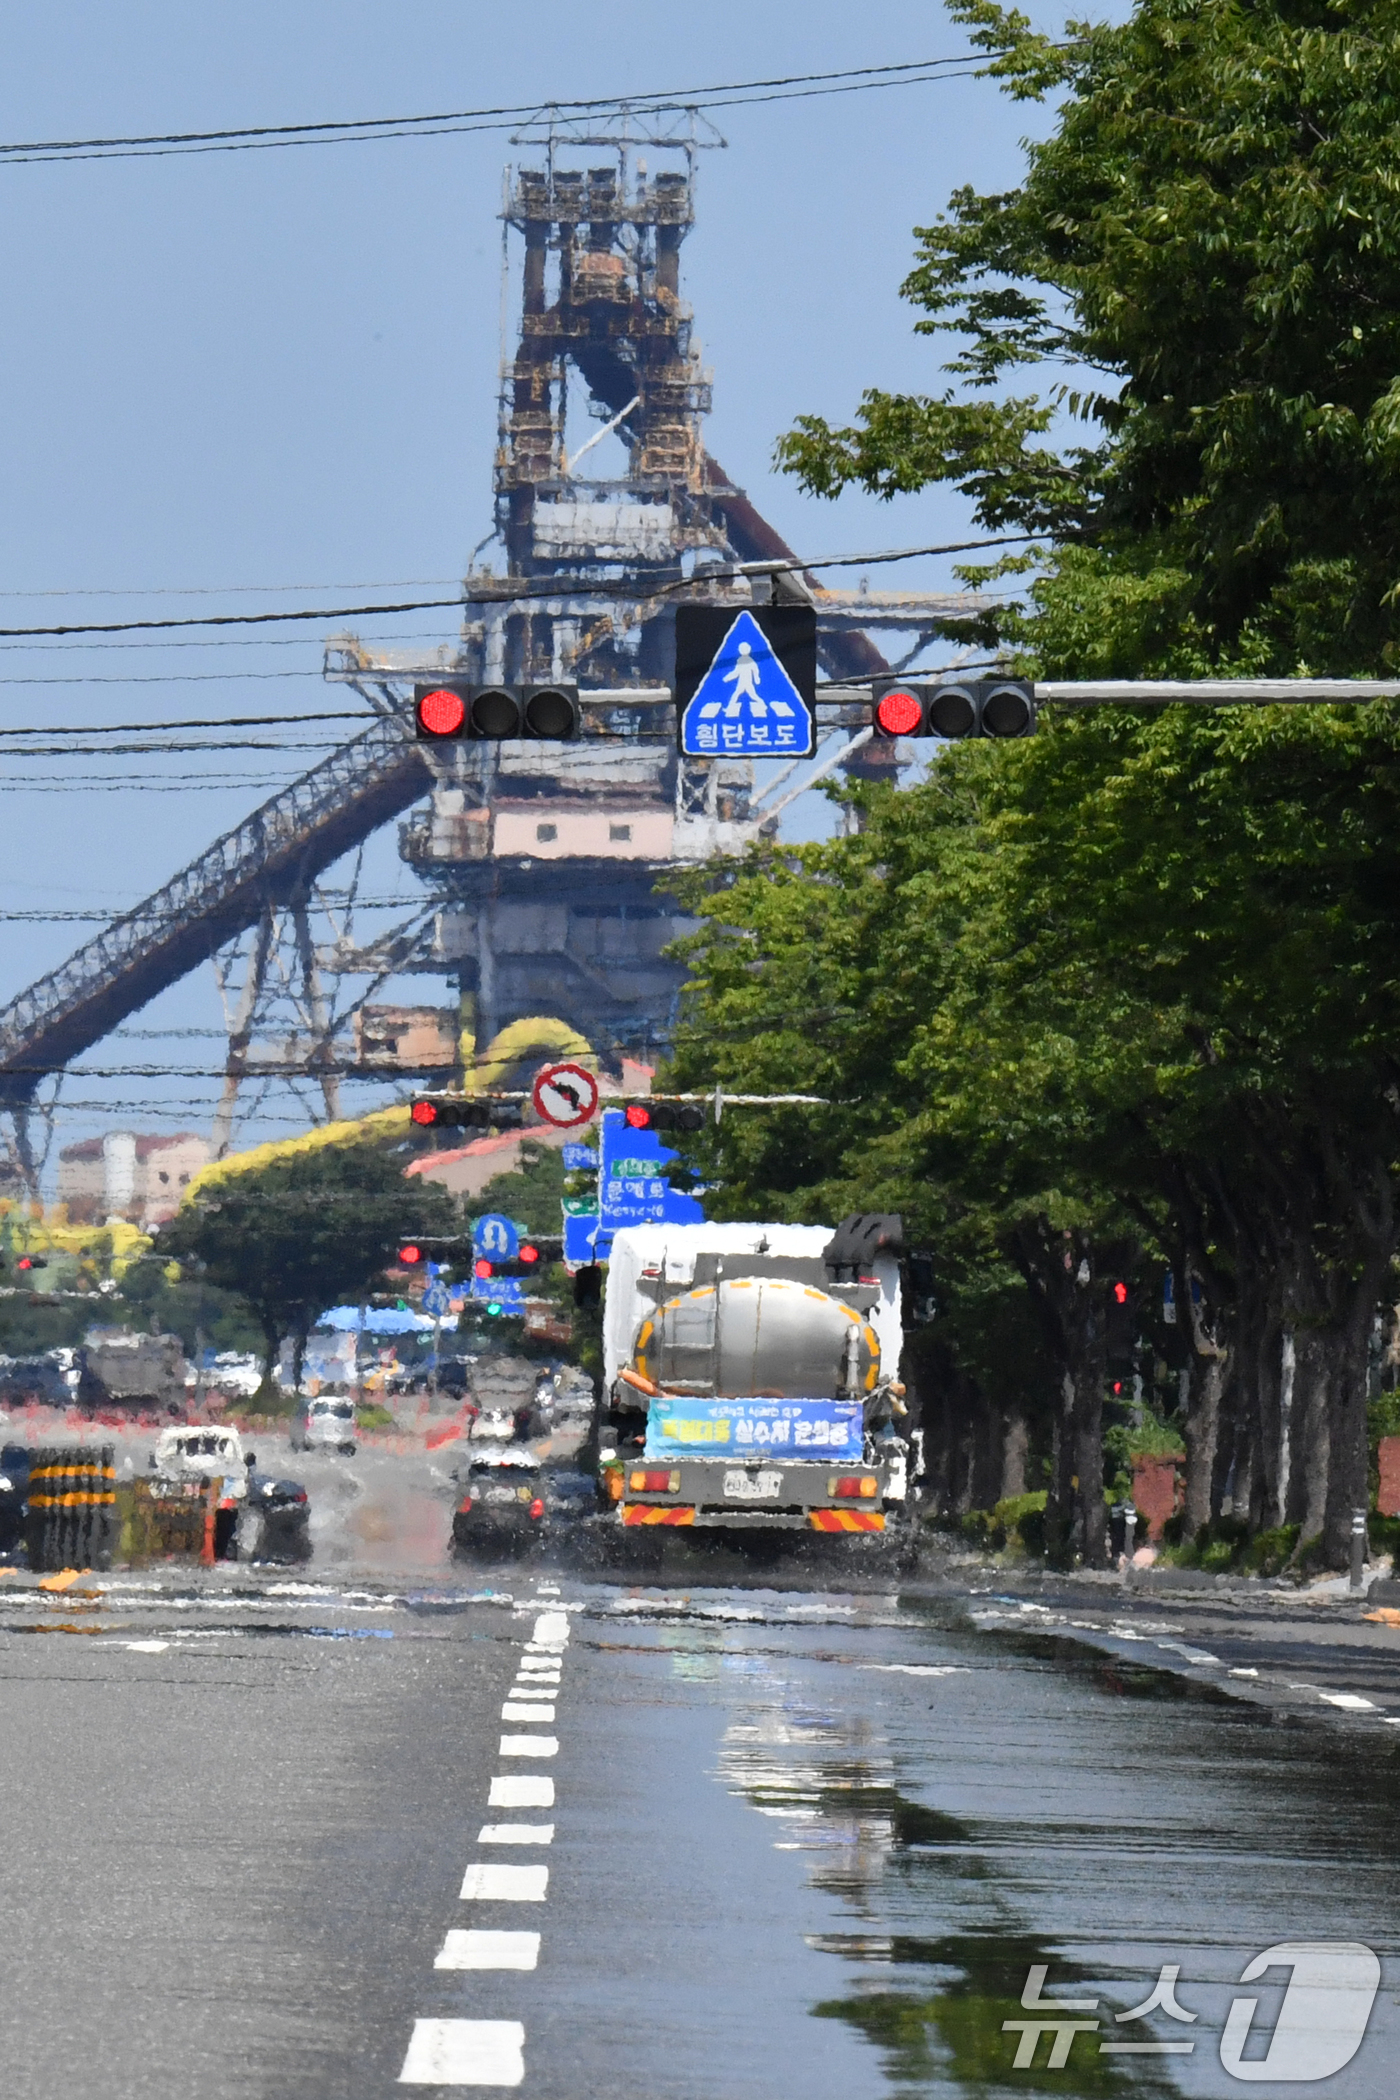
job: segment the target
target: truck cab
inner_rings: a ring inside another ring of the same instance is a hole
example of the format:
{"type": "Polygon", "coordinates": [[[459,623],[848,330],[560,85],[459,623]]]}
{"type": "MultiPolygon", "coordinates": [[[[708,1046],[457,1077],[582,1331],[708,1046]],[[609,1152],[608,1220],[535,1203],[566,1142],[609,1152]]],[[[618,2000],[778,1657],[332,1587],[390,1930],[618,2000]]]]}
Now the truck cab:
{"type": "Polygon", "coordinates": [[[899,1279],[900,1221],[889,1214],[860,1214],[836,1228],[771,1224],[653,1225],[622,1230],[613,1238],[604,1305],[605,1400],[599,1428],[600,1480],[624,1527],[683,1526],[854,1533],[883,1531],[905,1501],[908,1453],[904,1389],[898,1377],[902,1337],[899,1279]]]}
{"type": "Polygon", "coordinates": [[[247,1470],[256,1462],[253,1454],[245,1453],[236,1428],[217,1426],[172,1426],[160,1434],[151,1461],[151,1473],[159,1480],[187,1483],[220,1478],[223,1484],[221,1493],[224,1504],[241,1502],[247,1494],[247,1470]]]}

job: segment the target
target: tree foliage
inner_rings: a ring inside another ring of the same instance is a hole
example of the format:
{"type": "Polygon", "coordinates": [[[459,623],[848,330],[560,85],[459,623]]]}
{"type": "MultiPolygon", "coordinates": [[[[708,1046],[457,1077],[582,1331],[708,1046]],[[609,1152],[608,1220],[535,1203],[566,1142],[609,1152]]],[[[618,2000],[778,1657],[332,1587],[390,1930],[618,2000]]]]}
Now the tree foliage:
{"type": "Polygon", "coordinates": [[[284,1337],[294,1339],[298,1377],[305,1340],[319,1315],[338,1302],[357,1302],[374,1286],[406,1237],[452,1234],[457,1214],[445,1190],[419,1177],[405,1180],[401,1155],[371,1143],[324,1149],[203,1182],[161,1236],[161,1251],[216,1287],[237,1293],[251,1309],[266,1343],[266,1388],[284,1337]]]}
{"type": "Polygon", "coordinates": [[[1307,1521],[1342,1552],[1352,1503],[1364,1498],[1366,1363],[1371,1317],[1395,1246],[1400,1006],[1395,955],[1400,709],[1382,706],[1061,717],[1032,743],[953,748],[907,793],[860,789],[865,824],[857,836],[794,851],[773,849],[719,881],[697,875],[688,900],[704,923],[688,945],[693,974],[673,1072],[681,1084],[823,1093],[830,1108],[728,1116],[700,1159],[730,1214],[830,1218],[855,1208],[897,1208],[937,1255],[943,1329],[959,1372],[1007,1406],[1015,1390],[997,1346],[1018,1333],[1025,1401],[1051,1463],[1052,1515],[1092,1558],[1102,1549],[1101,1439],[1108,1279],[1129,1273],[1148,1295],[1175,1272],[1192,1395],[1186,1428],[1199,1521],[1208,1520],[1233,1469],[1233,1496],[1260,1521],[1307,1521]],[[1290,1463],[1282,1456],[1278,1370],[1284,1329],[1322,1338],[1314,1372],[1299,1370],[1290,1463]]]}
{"type": "Polygon", "coordinates": [[[1396,660],[1400,517],[1400,189],[1394,174],[1400,115],[1400,9],[1363,0],[1141,0],[1121,25],[1072,25],[1058,44],[991,0],[956,0],[952,7],[1013,95],[1063,97],[1051,136],[1029,147],[1025,181],[999,196],[958,190],[945,214],[924,229],[904,293],[922,312],[918,330],[957,338],[943,390],[910,396],[870,390],[847,428],[806,416],[779,442],[778,460],[811,491],[829,496],[854,483],[887,496],[950,481],[974,498],[984,526],[1052,537],[1046,589],[1063,617],[1011,624],[1050,674],[1087,675],[1082,657],[1056,654],[1074,608],[1117,644],[1108,660],[1120,672],[1212,665],[1276,673],[1378,673],[1396,660]],[[1041,394],[1001,390],[1039,367],[1051,382],[1041,394]]]}

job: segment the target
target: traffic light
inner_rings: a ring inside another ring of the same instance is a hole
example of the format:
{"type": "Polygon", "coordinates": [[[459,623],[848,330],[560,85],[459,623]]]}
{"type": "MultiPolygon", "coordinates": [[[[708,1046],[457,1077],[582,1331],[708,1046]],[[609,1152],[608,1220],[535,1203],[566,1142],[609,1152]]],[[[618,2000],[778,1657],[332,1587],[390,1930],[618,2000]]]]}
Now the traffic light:
{"type": "Polygon", "coordinates": [[[703,1128],[705,1117],[703,1107],[698,1104],[642,1099],[623,1104],[626,1123],[631,1128],[639,1130],[672,1130],[695,1132],[703,1128]]]}
{"type": "Polygon", "coordinates": [[[473,1274],[480,1281],[503,1277],[531,1277],[540,1274],[542,1258],[541,1249],[532,1243],[521,1242],[515,1258],[498,1260],[479,1256],[473,1262],[473,1274]]]}
{"type": "Polygon", "coordinates": [[[15,1265],[17,1271],[27,1271],[43,1269],[48,1266],[47,1259],[39,1255],[25,1254],[18,1258],[15,1265]]]}
{"type": "Polygon", "coordinates": [[[1034,733],[1037,718],[1034,683],[1016,678],[912,680],[890,677],[872,681],[872,726],[877,736],[887,738],[932,736],[947,739],[981,736],[1000,739],[1020,737],[1034,733]]]}
{"type": "Polygon", "coordinates": [[[424,1250],[417,1243],[407,1243],[399,1247],[397,1256],[399,1267],[414,1267],[424,1260],[424,1250]]]}
{"type": "Polygon", "coordinates": [[[1107,1366],[1112,1390],[1120,1394],[1125,1382],[1133,1376],[1136,1341],[1136,1309],[1133,1293],[1128,1283],[1120,1278],[1109,1283],[1105,1333],[1107,1366]]]}
{"type": "Polygon", "coordinates": [[[516,1101],[502,1101],[487,1097],[465,1097],[421,1096],[411,1100],[409,1113],[412,1125],[419,1130],[448,1129],[500,1130],[518,1128],[523,1120],[523,1103],[516,1101]]]}
{"type": "Polygon", "coordinates": [[[449,679],[435,685],[415,685],[415,735],[422,741],[495,740],[517,739],[561,741],[575,739],[580,733],[581,714],[576,686],[559,684],[485,685],[449,679]]]}

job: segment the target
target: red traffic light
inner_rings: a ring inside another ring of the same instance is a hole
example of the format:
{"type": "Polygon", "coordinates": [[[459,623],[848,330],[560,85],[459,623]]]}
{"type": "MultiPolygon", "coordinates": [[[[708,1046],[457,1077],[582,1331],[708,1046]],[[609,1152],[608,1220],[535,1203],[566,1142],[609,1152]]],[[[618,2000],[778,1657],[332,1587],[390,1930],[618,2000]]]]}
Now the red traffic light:
{"type": "Polygon", "coordinates": [[[401,1265],[406,1267],[418,1264],[423,1258],[422,1250],[416,1243],[409,1243],[400,1247],[398,1258],[401,1265]]]}
{"type": "Polygon", "coordinates": [[[530,1244],[522,1244],[519,1249],[519,1259],[522,1263],[531,1264],[538,1262],[539,1258],[539,1250],[530,1244]]]}
{"type": "Polygon", "coordinates": [[[415,709],[418,734],[431,738],[449,738],[459,734],[466,720],[466,702],[460,693],[448,687],[430,688],[417,697],[415,709]]]}
{"type": "Polygon", "coordinates": [[[628,1104],[625,1109],[626,1124],[635,1129],[646,1129],[652,1127],[652,1111],[642,1103],[634,1102],[628,1104]]]}
{"type": "Polygon", "coordinates": [[[439,1122],[439,1109],[437,1104],[429,1100],[419,1099],[412,1104],[411,1119],[417,1126],[431,1126],[439,1122]]]}
{"type": "Polygon", "coordinates": [[[878,732],[889,737],[912,736],[920,733],[923,726],[924,712],[922,699],[917,690],[903,685],[886,689],[880,696],[875,706],[874,725],[878,732]]]}
{"type": "Polygon", "coordinates": [[[479,1258],[474,1261],[473,1268],[473,1273],[475,1277],[482,1280],[489,1279],[493,1272],[492,1264],[488,1259],[479,1258]]]}
{"type": "Polygon", "coordinates": [[[1112,1286],[1112,1294],[1117,1304],[1121,1306],[1127,1303],[1129,1292],[1127,1284],[1122,1281],[1115,1281],[1112,1286]]]}

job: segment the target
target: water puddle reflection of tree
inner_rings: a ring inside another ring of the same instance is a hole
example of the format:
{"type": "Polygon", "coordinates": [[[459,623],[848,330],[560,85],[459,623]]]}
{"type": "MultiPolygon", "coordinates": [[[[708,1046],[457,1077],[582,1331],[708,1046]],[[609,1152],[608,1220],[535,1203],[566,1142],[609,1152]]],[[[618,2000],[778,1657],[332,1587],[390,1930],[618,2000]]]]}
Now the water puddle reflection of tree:
{"type": "Polygon", "coordinates": [[[1056,1997],[1074,1998],[1076,1982],[1095,1995],[1104,1985],[1061,1951],[1026,1932],[998,1874],[996,1858],[1006,1838],[900,1790],[897,1755],[876,1715],[829,1711],[806,1703],[808,1686],[785,1676],[784,1657],[726,1652],[723,1637],[701,1646],[691,1632],[671,1659],[676,1675],[727,1680],[738,1712],[724,1733],[716,1777],[759,1814],[786,1827],[778,1847],[811,1854],[810,1879],[866,1929],[810,1935],[807,1943],[849,1965],[849,1988],[812,2006],[815,2017],[844,2021],[874,2045],[891,2091],[999,2092],[1167,2096],[1177,2089],[1162,2067],[1137,2057],[1130,2066],[1099,2053],[1091,2037],[1060,2070],[1047,2068],[1048,2037],[1030,2069],[1012,2071],[1017,2038],[1003,2023],[1023,2018],[1028,1973],[1038,1964],[1050,1968],[1056,1997]],[[934,1928],[924,1934],[870,1928],[913,1918],[934,1928]]]}

